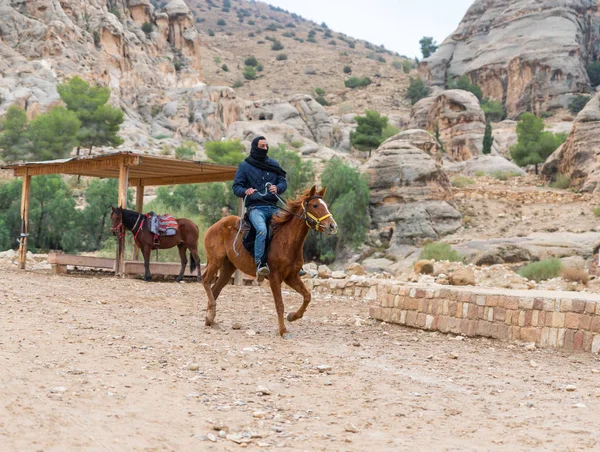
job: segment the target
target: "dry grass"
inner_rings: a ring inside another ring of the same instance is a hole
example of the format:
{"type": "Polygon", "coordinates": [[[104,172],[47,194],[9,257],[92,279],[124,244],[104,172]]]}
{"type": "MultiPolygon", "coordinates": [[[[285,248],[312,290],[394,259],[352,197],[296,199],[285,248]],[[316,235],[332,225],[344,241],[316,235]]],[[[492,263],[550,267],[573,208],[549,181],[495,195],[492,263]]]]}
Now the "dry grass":
{"type": "Polygon", "coordinates": [[[589,277],[588,273],[584,270],[579,268],[571,267],[563,267],[561,270],[561,277],[567,281],[578,282],[587,285],[588,281],[589,281],[589,277]]]}

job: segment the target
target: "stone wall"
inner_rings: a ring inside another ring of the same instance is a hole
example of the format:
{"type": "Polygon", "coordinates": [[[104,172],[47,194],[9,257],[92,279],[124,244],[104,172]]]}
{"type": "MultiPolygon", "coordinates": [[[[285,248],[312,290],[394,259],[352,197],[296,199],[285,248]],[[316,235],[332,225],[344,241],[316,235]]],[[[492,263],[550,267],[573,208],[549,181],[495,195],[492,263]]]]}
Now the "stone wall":
{"type": "Polygon", "coordinates": [[[378,320],[421,329],[440,332],[492,338],[504,341],[532,342],[539,346],[596,353],[600,352],[600,296],[596,294],[573,292],[535,291],[522,291],[468,287],[431,286],[425,287],[382,279],[308,280],[308,286],[315,292],[328,292],[337,295],[360,297],[375,303],[369,309],[370,316],[378,320]]]}

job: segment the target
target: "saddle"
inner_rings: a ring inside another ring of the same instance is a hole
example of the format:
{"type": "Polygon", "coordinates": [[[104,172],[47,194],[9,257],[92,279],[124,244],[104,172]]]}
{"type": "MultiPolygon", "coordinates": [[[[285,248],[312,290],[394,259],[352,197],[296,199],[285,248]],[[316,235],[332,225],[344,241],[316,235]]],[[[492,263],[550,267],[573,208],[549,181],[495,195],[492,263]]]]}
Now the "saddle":
{"type": "Polygon", "coordinates": [[[176,219],[171,214],[158,215],[151,211],[145,215],[148,218],[150,230],[154,235],[154,247],[158,248],[161,236],[172,236],[177,234],[178,226],[176,219]]]}
{"type": "MultiPolygon", "coordinates": [[[[256,237],[257,232],[255,228],[252,224],[250,220],[247,211],[242,220],[242,234],[243,232],[242,241],[243,245],[250,254],[254,257],[254,248],[256,237]]],[[[268,254],[269,246],[271,241],[273,230],[272,232],[271,218],[269,218],[267,222],[267,236],[265,246],[265,256],[269,255],[268,254]]]]}

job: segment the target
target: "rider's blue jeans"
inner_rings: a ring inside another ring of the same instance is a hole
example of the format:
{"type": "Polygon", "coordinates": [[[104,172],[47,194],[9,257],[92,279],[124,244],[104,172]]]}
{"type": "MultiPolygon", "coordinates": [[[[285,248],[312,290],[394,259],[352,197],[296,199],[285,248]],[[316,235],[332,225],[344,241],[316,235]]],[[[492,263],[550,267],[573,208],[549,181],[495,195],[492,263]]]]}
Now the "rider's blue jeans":
{"type": "Polygon", "coordinates": [[[250,209],[248,214],[250,220],[257,232],[254,246],[255,254],[255,262],[257,266],[262,262],[266,263],[266,256],[264,256],[265,247],[267,236],[267,220],[274,215],[278,210],[276,207],[268,205],[261,205],[259,206],[255,206],[250,209]]]}

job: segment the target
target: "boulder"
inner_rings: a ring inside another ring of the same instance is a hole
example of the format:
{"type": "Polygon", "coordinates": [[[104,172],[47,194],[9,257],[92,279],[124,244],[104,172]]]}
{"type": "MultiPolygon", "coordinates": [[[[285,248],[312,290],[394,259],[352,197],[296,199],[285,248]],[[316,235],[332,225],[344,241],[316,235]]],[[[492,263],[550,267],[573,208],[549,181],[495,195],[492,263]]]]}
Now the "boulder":
{"type": "Polygon", "coordinates": [[[542,173],[549,181],[554,179],[560,174],[569,175],[571,186],[585,192],[600,192],[600,92],[592,98],[577,116],[570,134],[565,143],[558,148],[547,160],[542,169],[542,173]]]}
{"type": "Polygon", "coordinates": [[[485,115],[479,104],[478,100],[472,93],[461,90],[446,90],[436,95],[421,100],[414,105],[411,111],[411,118],[410,127],[427,130],[432,133],[438,130],[441,143],[449,156],[458,161],[468,160],[472,157],[481,153],[483,145],[483,137],[485,130],[485,115]]]}
{"type": "Polygon", "coordinates": [[[344,271],[333,271],[331,275],[332,278],[335,279],[345,279],[346,275],[344,271]]]}
{"type": "Polygon", "coordinates": [[[361,264],[357,263],[353,263],[348,266],[346,273],[349,276],[357,275],[358,276],[366,275],[366,271],[364,267],[361,264]]]}
{"type": "Polygon", "coordinates": [[[475,276],[473,270],[469,268],[461,268],[449,275],[448,279],[451,285],[460,286],[475,285],[475,276]]]}
{"type": "Polygon", "coordinates": [[[475,175],[480,173],[491,174],[500,172],[505,173],[510,173],[518,175],[524,175],[525,171],[512,162],[499,155],[483,155],[483,154],[466,161],[453,163],[445,162],[443,168],[448,174],[459,173],[469,175],[475,175]]]}
{"type": "Polygon", "coordinates": [[[457,230],[461,225],[462,215],[448,203],[452,198],[449,179],[439,164],[425,152],[396,137],[391,137],[374,152],[373,156],[361,169],[369,178],[368,182],[371,190],[370,207],[371,219],[375,229],[379,230],[381,235],[380,240],[394,246],[405,244],[413,244],[425,238],[437,239],[441,236],[457,230]]]}
{"type": "Polygon", "coordinates": [[[414,269],[415,274],[425,274],[430,275],[434,273],[434,262],[429,260],[420,260],[415,263],[413,270],[414,269]]]}
{"type": "Polygon", "coordinates": [[[588,91],[590,86],[586,66],[597,50],[599,35],[597,2],[574,0],[563,0],[536,2],[528,0],[477,0],[471,6],[456,30],[442,43],[434,54],[420,64],[419,71],[429,83],[442,87],[451,79],[467,74],[474,83],[481,87],[484,96],[504,102],[508,117],[513,119],[523,112],[529,111],[537,113],[555,108],[566,108],[573,94],[588,91]]]}
{"type": "Polygon", "coordinates": [[[328,266],[324,265],[320,265],[317,270],[319,278],[326,279],[330,278],[332,276],[332,272],[330,268],[328,266]]]}
{"type": "Polygon", "coordinates": [[[435,160],[441,163],[441,149],[439,144],[433,135],[425,130],[421,129],[410,129],[401,132],[385,141],[404,141],[417,148],[425,152],[435,160]]]}

